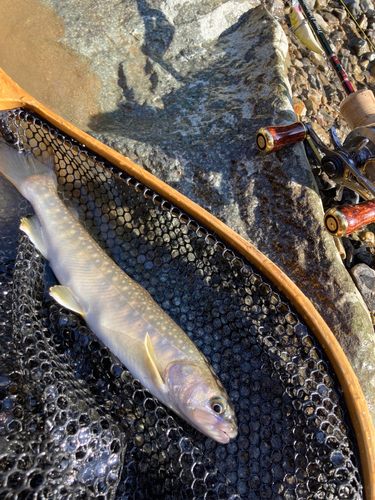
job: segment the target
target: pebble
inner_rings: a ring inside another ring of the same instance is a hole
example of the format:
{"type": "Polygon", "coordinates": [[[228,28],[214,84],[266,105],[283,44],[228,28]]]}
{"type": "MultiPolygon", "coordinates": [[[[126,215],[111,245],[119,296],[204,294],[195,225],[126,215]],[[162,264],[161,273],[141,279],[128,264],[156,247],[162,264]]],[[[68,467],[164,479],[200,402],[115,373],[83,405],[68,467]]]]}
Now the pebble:
{"type": "Polygon", "coordinates": [[[368,52],[364,54],[363,53],[363,57],[364,57],[371,62],[373,62],[375,59],[375,52],[368,52]]]}
{"type": "Polygon", "coordinates": [[[362,15],[359,22],[358,23],[361,29],[365,30],[366,29],[368,25],[368,21],[366,15],[362,15]]]}
{"type": "Polygon", "coordinates": [[[362,68],[367,69],[370,63],[370,61],[366,59],[361,61],[360,60],[359,64],[362,68]]]}
{"type": "Polygon", "coordinates": [[[373,11],[374,9],[374,2],[373,4],[372,0],[360,0],[360,6],[364,13],[368,12],[369,11],[373,11]]]}
{"type": "Polygon", "coordinates": [[[322,71],[326,71],[327,69],[327,62],[324,56],[318,54],[312,51],[311,50],[308,54],[308,58],[318,70],[322,71]]]}
{"type": "Polygon", "coordinates": [[[318,24],[322,30],[325,34],[329,34],[332,31],[328,23],[324,20],[322,16],[315,11],[314,10],[314,14],[313,14],[318,24]]]}
{"type": "Polygon", "coordinates": [[[351,3],[348,7],[349,10],[355,19],[357,19],[361,16],[362,12],[361,8],[360,7],[357,3],[351,3]]]}
{"type": "Polygon", "coordinates": [[[293,97],[292,100],[293,100],[293,104],[294,110],[299,120],[302,117],[306,116],[306,107],[304,103],[301,99],[297,97],[293,97]]]}
{"type": "Polygon", "coordinates": [[[342,9],[334,9],[332,12],[333,15],[337,18],[340,23],[343,23],[347,16],[347,14],[346,10],[342,9]]]}
{"type": "Polygon", "coordinates": [[[362,39],[358,40],[352,45],[352,47],[355,53],[358,57],[365,53],[369,51],[369,47],[367,41],[362,39]]]}
{"type": "Polygon", "coordinates": [[[358,248],[355,255],[356,259],[363,263],[368,265],[369,266],[373,266],[373,256],[366,246],[365,245],[358,248]]]}
{"type": "Polygon", "coordinates": [[[333,14],[332,14],[329,12],[324,12],[322,17],[323,17],[326,22],[332,26],[338,26],[340,23],[339,19],[333,14]]]}
{"type": "Polygon", "coordinates": [[[313,129],[323,143],[328,146],[329,144],[330,146],[330,138],[328,134],[324,129],[324,128],[317,123],[315,122],[311,122],[310,124],[313,129]]]}

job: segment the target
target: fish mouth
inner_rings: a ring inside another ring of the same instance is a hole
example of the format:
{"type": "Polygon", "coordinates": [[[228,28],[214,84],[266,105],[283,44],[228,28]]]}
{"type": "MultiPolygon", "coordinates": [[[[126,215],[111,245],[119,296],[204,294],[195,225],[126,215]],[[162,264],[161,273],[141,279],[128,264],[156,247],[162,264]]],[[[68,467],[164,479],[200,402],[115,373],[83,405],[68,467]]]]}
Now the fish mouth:
{"type": "Polygon", "coordinates": [[[225,444],[229,443],[230,440],[236,438],[238,433],[238,432],[237,428],[229,428],[231,429],[222,430],[224,429],[219,429],[218,434],[214,439],[215,439],[220,442],[220,443],[225,444]]]}

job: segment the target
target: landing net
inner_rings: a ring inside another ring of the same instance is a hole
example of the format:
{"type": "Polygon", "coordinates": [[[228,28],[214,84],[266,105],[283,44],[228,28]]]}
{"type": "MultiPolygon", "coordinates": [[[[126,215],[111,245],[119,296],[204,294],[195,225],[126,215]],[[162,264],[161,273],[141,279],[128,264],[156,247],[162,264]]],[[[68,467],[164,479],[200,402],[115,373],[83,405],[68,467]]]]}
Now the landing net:
{"type": "MultiPolygon", "coordinates": [[[[223,446],[200,434],[154,399],[83,323],[83,319],[52,301],[47,289],[56,282],[48,265],[22,232],[13,241],[5,230],[0,233],[0,499],[166,499],[360,499],[364,495],[356,442],[339,383],[333,369],[316,340],[294,308],[258,270],[177,207],[32,113],[18,109],[0,113],[0,135],[20,148],[38,154],[51,146],[54,150],[59,193],[67,205],[75,208],[85,229],[126,273],[142,285],[204,353],[223,383],[235,408],[239,424],[239,437],[223,446]]],[[[33,212],[30,205],[24,200],[19,205],[19,217],[33,212]]]]}

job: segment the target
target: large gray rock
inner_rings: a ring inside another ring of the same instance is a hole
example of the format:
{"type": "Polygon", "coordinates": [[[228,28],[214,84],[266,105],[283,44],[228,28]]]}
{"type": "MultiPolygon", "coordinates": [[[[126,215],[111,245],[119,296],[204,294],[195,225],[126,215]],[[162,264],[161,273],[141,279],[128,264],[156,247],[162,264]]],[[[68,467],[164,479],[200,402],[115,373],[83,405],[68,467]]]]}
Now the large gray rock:
{"type": "Polygon", "coordinates": [[[351,268],[350,272],[367,305],[373,315],[375,312],[375,271],[366,264],[364,263],[360,263],[351,268]]]}
{"type": "Polygon", "coordinates": [[[375,421],[375,362],[373,329],[367,308],[341,261],[332,239],[324,230],[322,206],[302,144],[266,157],[256,151],[254,140],[255,132],[259,127],[274,124],[281,125],[295,121],[285,67],[288,49],[286,38],[280,26],[264,8],[250,1],[192,0],[185,1],[93,0],[88,10],[85,2],[74,0],[44,0],[46,5],[54,8],[65,20],[66,34],[62,42],[73,51],[90,59],[92,68],[100,77],[102,89],[100,100],[102,113],[90,121],[89,133],[124,154],[211,212],[252,243],[286,272],[312,301],[336,335],[360,380],[375,421]]]}

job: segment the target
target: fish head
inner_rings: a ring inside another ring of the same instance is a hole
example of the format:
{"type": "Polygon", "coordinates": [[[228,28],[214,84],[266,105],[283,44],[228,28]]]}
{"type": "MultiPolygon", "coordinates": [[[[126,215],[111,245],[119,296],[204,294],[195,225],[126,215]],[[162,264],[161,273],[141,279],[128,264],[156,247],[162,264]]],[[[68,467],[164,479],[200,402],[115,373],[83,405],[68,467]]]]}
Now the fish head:
{"type": "Polygon", "coordinates": [[[167,375],[166,379],[172,408],[184,419],[204,434],[221,443],[225,444],[237,436],[238,429],[234,409],[224,388],[218,378],[209,365],[200,365],[189,362],[176,362],[167,367],[167,375]]]}

